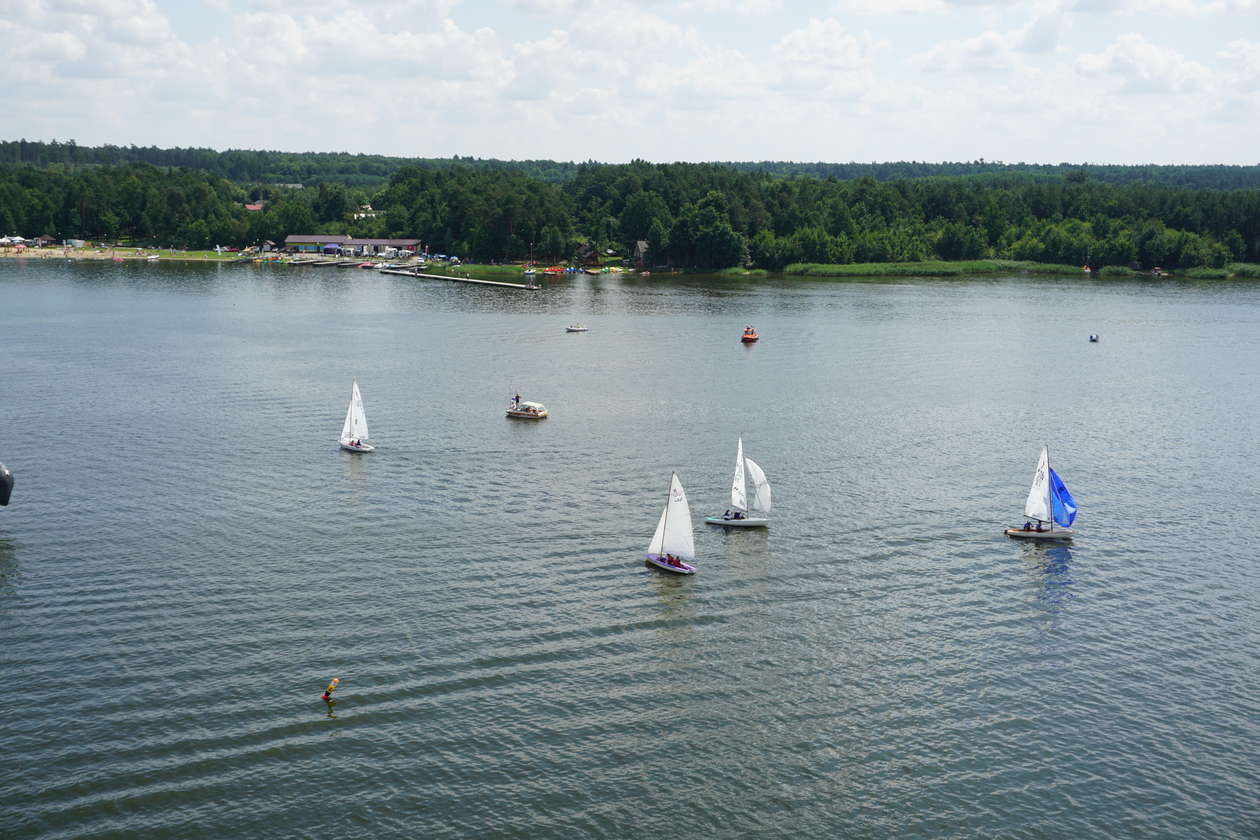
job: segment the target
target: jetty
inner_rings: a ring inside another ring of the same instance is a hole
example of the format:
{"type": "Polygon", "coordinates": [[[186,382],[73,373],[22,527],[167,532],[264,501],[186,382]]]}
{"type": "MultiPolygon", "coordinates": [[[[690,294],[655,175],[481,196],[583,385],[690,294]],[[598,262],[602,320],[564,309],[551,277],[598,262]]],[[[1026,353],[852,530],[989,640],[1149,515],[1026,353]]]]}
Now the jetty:
{"type": "Polygon", "coordinates": [[[379,269],[380,273],[427,279],[450,281],[464,283],[508,288],[522,290],[538,290],[542,287],[535,284],[529,285],[499,281],[475,279],[470,277],[464,277],[430,274],[400,269],[379,269]]]}

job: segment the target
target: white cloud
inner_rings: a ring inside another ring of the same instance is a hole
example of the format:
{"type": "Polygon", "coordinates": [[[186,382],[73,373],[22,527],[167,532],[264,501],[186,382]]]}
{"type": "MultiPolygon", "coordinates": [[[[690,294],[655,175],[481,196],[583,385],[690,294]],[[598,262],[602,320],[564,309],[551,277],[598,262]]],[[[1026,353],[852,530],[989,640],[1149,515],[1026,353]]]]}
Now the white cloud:
{"type": "Polygon", "coordinates": [[[197,0],[198,17],[186,18],[175,0],[9,0],[0,28],[0,82],[10,93],[7,124],[15,137],[74,137],[83,143],[124,143],[577,159],[897,159],[987,158],[1061,160],[1131,157],[1133,130],[1144,132],[1143,155],[1158,159],[1252,160],[1248,139],[1260,131],[1260,46],[1232,16],[1207,11],[1253,7],[1256,0],[827,0],[812,17],[779,0],[499,0],[493,14],[453,0],[197,0]],[[1166,111],[1131,93],[1179,94],[1177,132],[1167,129],[1166,111]],[[1121,13],[1128,35],[1114,39],[1098,20],[1081,16],[1088,9],[1121,13]],[[1030,125],[1078,125],[1090,122],[1089,139],[1031,130],[1030,125]],[[1211,134],[1196,126],[1229,118],[1238,130],[1211,134]],[[1177,15],[1178,49],[1165,47],[1170,15],[1177,15]],[[206,15],[224,22],[212,31],[197,25],[206,15]],[[1163,31],[1135,12],[1161,15],[1163,31]],[[792,131],[805,113],[812,131],[792,131]],[[47,106],[73,100],[73,109],[47,106]]]}
{"type": "Polygon", "coordinates": [[[1202,64],[1185,58],[1173,50],[1150,43],[1141,34],[1131,33],[1121,36],[1098,55],[1081,55],[1077,60],[1077,68],[1085,76],[1113,82],[1118,92],[1126,94],[1172,94],[1202,91],[1212,78],[1211,72],[1202,64]]]}
{"type": "Polygon", "coordinates": [[[928,51],[911,56],[910,62],[928,74],[941,72],[978,74],[998,78],[1026,70],[1026,66],[1015,50],[1018,40],[1006,34],[993,31],[987,31],[968,39],[943,41],[928,51]]]}
{"type": "Polygon", "coordinates": [[[1040,53],[1053,51],[1058,45],[1063,29],[1063,20],[1061,15],[1056,12],[1035,17],[1018,36],[1018,46],[1022,51],[1032,53],[1040,53]]]}
{"type": "Polygon", "coordinates": [[[1072,0],[1068,8],[1073,11],[1110,14],[1117,13],[1134,15],[1157,14],[1192,16],[1215,15],[1247,11],[1260,8],[1260,0],[1072,0]]]}
{"type": "Polygon", "coordinates": [[[874,86],[873,56],[882,45],[876,42],[869,33],[853,34],[834,18],[821,19],[809,19],[805,26],[785,34],[771,49],[770,59],[763,75],[772,90],[810,92],[814,95],[824,94],[830,97],[853,98],[861,95],[874,86]]]}
{"type": "Polygon", "coordinates": [[[838,12],[866,16],[936,14],[947,12],[949,7],[945,0],[837,0],[835,7],[838,12]]]}
{"type": "MultiPolygon", "coordinates": [[[[1246,40],[1233,40],[1222,50],[1216,54],[1230,62],[1228,74],[1233,80],[1235,89],[1243,92],[1260,91],[1260,43],[1246,40]]],[[[1254,108],[1258,103],[1252,102],[1250,107],[1254,108]]]]}

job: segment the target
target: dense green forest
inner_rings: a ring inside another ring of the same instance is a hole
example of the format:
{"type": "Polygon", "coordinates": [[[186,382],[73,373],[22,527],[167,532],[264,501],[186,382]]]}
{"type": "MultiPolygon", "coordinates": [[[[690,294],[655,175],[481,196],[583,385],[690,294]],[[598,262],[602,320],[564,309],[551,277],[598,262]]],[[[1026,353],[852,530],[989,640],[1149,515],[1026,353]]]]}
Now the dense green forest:
{"type": "Polygon", "coordinates": [[[644,240],[650,265],[719,268],[738,265],[777,269],[791,263],[848,263],[996,257],[1049,263],[1188,268],[1260,261],[1260,190],[1248,187],[1217,188],[1171,183],[1192,170],[1235,172],[1243,181],[1253,167],[1154,167],[1131,183],[1113,183],[1080,166],[1042,171],[937,171],[932,168],[969,165],[887,164],[882,176],[837,177],[847,164],[828,174],[773,170],[776,164],[656,164],[640,161],[624,164],[520,162],[511,166],[471,160],[404,161],[373,187],[354,177],[334,178],[337,166],[392,167],[397,158],[198,150],[86,149],[65,144],[29,144],[0,142],[0,232],[201,248],[217,244],[242,246],[295,233],[348,233],[355,236],[420,238],[433,250],[479,261],[565,258],[582,242],[628,254],[644,240]],[[154,152],[159,161],[109,160],[110,152],[154,152]],[[284,168],[307,157],[323,181],[284,168]],[[50,155],[53,146],[67,159],[12,162],[12,155],[50,155]],[[255,165],[269,177],[256,179],[249,173],[255,165]],[[261,211],[244,207],[255,200],[265,205],[261,211]]]}
{"type": "MultiPolygon", "coordinates": [[[[79,146],[74,141],[0,141],[0,163],[83,166],[146,163],[162,168],[179,167],[209,172],[240,183],[301,184],[341,183],[353,187],[381,186],[403,167],[460,167],[519,173],[551,183],[568,183],[576,178],[583,164],[542,160],[509,161],[468,157],[440,158],[414,158],[344,153],[231,150],[221,152],[206,148],[172,148],[124,146],[79,146]]],[[[867,177],[882,181],[945,176],[1016,175],[1032,178],[1087,178],[1095,182],[1122,184],[1146,183],[1193,188],[1230,189],[1260,188],[1260,165],[1127,165],[1006,163],[981,159],[970,162],[817,163],[776,161],[718,163],[741,172],[849,180],[867,177]]]]}

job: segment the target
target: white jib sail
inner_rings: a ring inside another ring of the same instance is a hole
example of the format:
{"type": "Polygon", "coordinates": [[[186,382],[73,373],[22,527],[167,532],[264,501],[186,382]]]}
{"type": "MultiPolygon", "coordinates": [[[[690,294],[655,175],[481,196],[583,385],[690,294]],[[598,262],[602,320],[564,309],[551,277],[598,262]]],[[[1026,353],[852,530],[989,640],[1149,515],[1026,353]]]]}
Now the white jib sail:
{"type": "Polygon", "coordinates": [[[341,436],[342,442],[348,442],[352,440],[365,440],[369,438],[366,416],[361,395],[356,380],[352,385],[352,392],[341,436]]]}
{"type": "Polygon", "coordinates": [[[771,488],[762,469],[750,458],[746,458],[747,472],[753,486],[752,501],[750,510],[765,514],[769,514],[771,507],[771,488]]]}
{"type": "Polygon", "coordinates": [[[742,511],[747,509],[745,485],[745,467],[741,436],[737,444],[737,456],[731,493],[731,503],[734,508],[742,511]]]}
{"type": "Polygon", "coordinates": [[[1048,450],[1043,446],[1024,509],[1025,516],[1045,522],[1050,521],[1052,517],[1051,506],[1048,455],[1048,450]]]}
{"type": "Polygon", "coordinates": [[[685,492],[676,474],[672,474],[669,498],[658,522],[656,530],[648,547],[647,553],[653,555],[671,554],[688,561],[694,560],[695,553],[693,531],[690,512],[685,492]]]}

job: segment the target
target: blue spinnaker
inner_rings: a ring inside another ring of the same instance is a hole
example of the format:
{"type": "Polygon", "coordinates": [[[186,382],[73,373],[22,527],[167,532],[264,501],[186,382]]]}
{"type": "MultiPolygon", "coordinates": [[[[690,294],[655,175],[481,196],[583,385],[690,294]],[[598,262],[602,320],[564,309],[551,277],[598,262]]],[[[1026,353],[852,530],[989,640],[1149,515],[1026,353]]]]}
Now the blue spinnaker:
{"type": "Polygon", "coordinates": [[[1070,527],[1074,521],[1077,511],[1077,505],[1067,488],[1052,467],[1049,472],[1052,514],[1055,522],[1064,527],[1070,527]]]}

